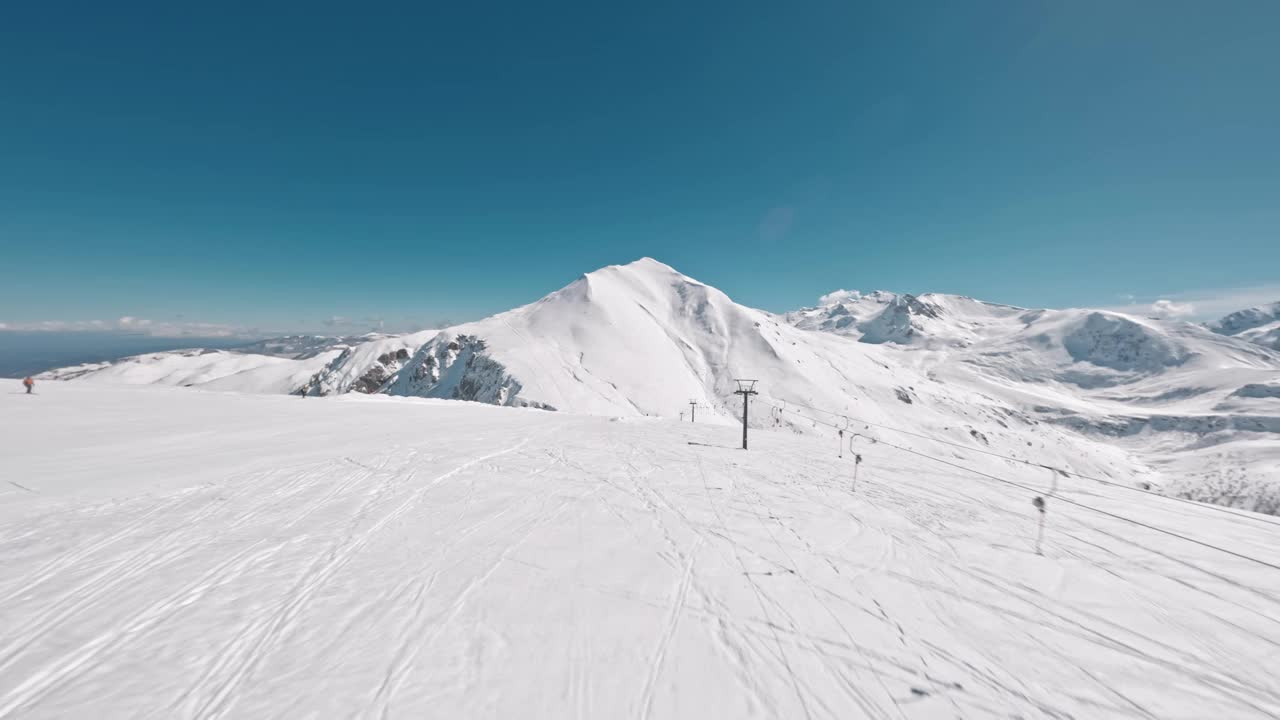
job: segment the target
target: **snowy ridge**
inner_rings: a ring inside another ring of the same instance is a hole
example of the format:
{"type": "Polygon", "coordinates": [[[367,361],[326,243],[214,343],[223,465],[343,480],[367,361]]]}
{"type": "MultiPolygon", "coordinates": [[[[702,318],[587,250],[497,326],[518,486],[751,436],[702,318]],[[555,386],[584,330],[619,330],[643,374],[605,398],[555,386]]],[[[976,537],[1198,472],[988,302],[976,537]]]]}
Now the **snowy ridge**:
{"type": "Polygon", "coordinates": [[[1207,325],[1216,333],[1236,337],[1275,350],[1280,350],[1280,301],[1269,305],[1238,311],[1207,325]]]}
{"type": "Polygon", "coordinates": [[[270,355],[221,350],[192,349],[140,355],[109,363],[96,363],[53,370],[37,376],[40,380],[73,380],[84,382],[143,385],[196,386],[206,389],[269,393],[288,393],[305,384],[311,375],[341,354],[341,350],[331,349],[303,359],[291,359],[270,355]]]}
{"type": "Polygon", "coordinates": [[[931,293],[918,296],[879,291],[864,295],[857,291],[840,290],[823,296],[817,306],[786,313],[787,321],[801,328],[836,333],[868,343],[931,346],[966,346],[989,335],[992,327],[1026,311],[1016,307],[989,303],[962,296],[931,293]]]}

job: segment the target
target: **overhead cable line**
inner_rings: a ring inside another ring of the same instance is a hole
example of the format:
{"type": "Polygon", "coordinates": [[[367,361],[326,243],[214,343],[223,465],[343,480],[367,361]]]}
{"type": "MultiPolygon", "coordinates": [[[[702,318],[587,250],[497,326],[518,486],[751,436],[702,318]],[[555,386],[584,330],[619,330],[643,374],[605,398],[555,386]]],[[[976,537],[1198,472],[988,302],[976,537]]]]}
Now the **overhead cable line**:
{"type": "MultiPolygon", "coordinates": [[[[1174,537],[1184,540],[1280,571],[1280,565],[1203,541],[1169,530],[1083,503],[1058,495],[1056,500],[1174,537]]],[[[854,434],[899,450],[922,457],[996,481],[1036,493],[1041,492],[1030,486],[996,476],[952,462],[868,436],[855,433],[854,434]]]]}
{"type": "MultiPolygon", "coordinates": [[[[1115,481],[1030,461],[988,450],[982,449],[908,430],[878,423],[846,414],[814,407],[788,400],[784,402],[811,410],[886,430],[958,448],[966,451],[978,453],[1033,467],[1048,469],[1066,475],[1088,480],[1115,487],[1189,505],[1201,509],[1217,512],[1237,518],[1274,526],[1280,527],[1280,522],[1254,514],[1240,512],[1228,507],[1165,494],[1115,481]]],[[[782,410],[789,410],[808,420],[839,429],[836,425],[802,415],[798,411],[788,408],[778,408],[782,410]]],[[[758,401],[769,405],[768,401],[758,401]]]]}
{"type": "MultiPolygon", "coordinates": [[[[1088,510],[1144,528],[1180,539],[1276,570],[1280,570],[1280,565],[1169,530],[1058,495],[1055,500],[1088,510]]],[[[863,434],[855,432],[850,437],[862,437],[873,443],[877,443],[942,464],[1039,495],[1041,491],[1028,485],[1003,478],[938,457],[863,434]]],[[[807,418],[834,429],[839,429],[837,425],[824,421],[807,418]]]]}

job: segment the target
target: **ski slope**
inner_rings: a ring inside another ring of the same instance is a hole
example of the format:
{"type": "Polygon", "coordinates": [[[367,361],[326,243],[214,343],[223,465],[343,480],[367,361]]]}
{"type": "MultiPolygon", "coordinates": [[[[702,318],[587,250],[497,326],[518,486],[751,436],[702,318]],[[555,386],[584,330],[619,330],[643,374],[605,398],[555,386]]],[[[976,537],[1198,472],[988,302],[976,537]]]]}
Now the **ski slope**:
{"type": "MultiPolygon", "coordinates": [[[[585,416],[458,402],[356,395],[309,399],[90,383],[42,383],[38,395],[0,394],[0,558],[0,718],[256,718],[279,717],[458,718],[977,718],[1264,718],[1280,716],[1280,570],[1051,498],[1043,557],[1035,554],[1036,519],[1029,493],[878,444],[863,446],[857,486],[834,441],[785,431],[754,430],[746,453],[733,426],[585,416]]],[[[1275,520],[1073,479],[1062,479],[1058,495],[1272,564],[1280,564],[1280,527],[1275,520]]],[[[1049,485],[1044,473],[920,441],[915,449],[1037,487],[1049,485]]]]}

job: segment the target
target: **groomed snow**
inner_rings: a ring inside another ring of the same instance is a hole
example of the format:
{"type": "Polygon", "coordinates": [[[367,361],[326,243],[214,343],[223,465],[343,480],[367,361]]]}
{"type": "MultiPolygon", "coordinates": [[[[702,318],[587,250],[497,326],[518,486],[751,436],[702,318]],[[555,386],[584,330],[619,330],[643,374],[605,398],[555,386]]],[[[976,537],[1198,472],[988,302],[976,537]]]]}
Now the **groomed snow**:
{"type": "MultiPolygon", "coordinates": [[[[454,402],[353,395],[308,399],[163,388],[44,382],[34,396],[0,393],[0,558],[0,718],[262,718],[266,717],[597,718],[1265,718],[1280,715],[1280,571],[1051,499],[1043,558],[1033,552],[1037,522],[1029,493],[887,448],[865,444],[856,493],[851,487],[853,464],[829,438],[757,429],[746,453],[733,426],[582,416],[454,402]]],[[[1280,563],[1280,529],[1274,518],[1246,517],[1080,480],[1061,480],[1060,495],[1273,563],[1280,563]]],[[[951,449],[948,459],[1039,487],[1049,478],[951,449]]]]}

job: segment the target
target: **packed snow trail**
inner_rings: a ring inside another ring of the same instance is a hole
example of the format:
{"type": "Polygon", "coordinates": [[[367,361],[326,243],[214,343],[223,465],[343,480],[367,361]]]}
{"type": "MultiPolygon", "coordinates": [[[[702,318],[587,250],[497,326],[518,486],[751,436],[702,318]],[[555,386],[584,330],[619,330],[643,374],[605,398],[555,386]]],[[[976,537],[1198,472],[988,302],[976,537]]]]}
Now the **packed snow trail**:
{"type": "MultiPolygon", "coordinates": [[[[829,441],[779,432],[753,432],[751,452],[737,451],[734,428],[648,420],[624,421],[459,403],[350,396],[309,399],[46,383],[41,396],[0,395],[0,558],[0,718],[440,717],[809,718],[1061,717],[1094,718],[1280,717],[1280,574],[1229,555],[1050,500],[1044,558],[1033,554],[1037,517],[1028,494],[878,446],[863,447],[858,491],[850,492],[853,460],[837,458],[829,441]]],[[[1271,562],[1280,560],[1279,529],[1082,480],[1061,480],[1058,493],[1271,562]]],[[[950,458],[1037,487],[1048,479],[996,459],[950,458]]]]}

